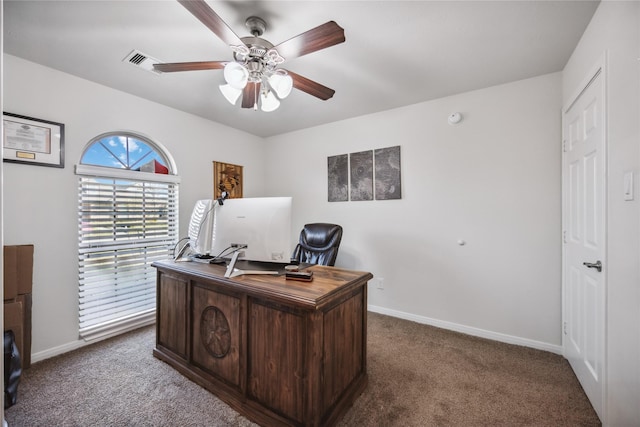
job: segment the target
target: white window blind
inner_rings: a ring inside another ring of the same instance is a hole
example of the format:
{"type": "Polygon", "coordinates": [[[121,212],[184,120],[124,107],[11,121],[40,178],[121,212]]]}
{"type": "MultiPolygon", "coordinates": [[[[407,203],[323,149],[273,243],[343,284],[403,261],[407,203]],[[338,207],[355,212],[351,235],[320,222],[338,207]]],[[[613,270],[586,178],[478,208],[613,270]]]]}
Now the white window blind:
{"type": "MultiPolygon", "coordinates": [[[[171,256],[178,234],[178,184],[164,179],[158,181],[90,176],[80,176],[78,216],[79,224],[79,310],[80,336],[89,339],[142,322],[147,322],[155,318],[155,294],[156,272],[151,263],[171,256]]],[[[155,175],[136,173],[146,177],[155,175]]],[[[126,172],[135,176],[136,172],[126,172]]]]}

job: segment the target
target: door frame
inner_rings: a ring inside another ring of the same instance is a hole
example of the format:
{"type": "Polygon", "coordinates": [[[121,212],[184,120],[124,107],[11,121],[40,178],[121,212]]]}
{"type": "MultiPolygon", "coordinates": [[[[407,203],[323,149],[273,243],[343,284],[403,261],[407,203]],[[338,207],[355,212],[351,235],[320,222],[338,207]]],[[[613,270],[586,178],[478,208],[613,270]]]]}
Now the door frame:
{"type": "Polygon", "coordinates": [[[568,221],[567,172],[565,168],[565,147],[567,135],[565,135],[565,115],[597,76],[602,79],[603,137],[602,150],[604,170],[603,175],[603,188],[602,201],[604,205],[602,222],[603,226],[603,245],[602,262],[604,267],[602,271],[602,335],[602,390],[601,412],[600,416],[602,424],[606,425],[608,409],[608,377],[607,373],[608,349],[608,258],[608,204],[609,162],[608,152],[609,148],[608,115],[608,53],[606,49],[595,64],[589,68],[577,89],[563,107],[561,112],[562,116],[561,124],[562,128],[562,162],[561,166],[562,170],[562,273],[562,320],[561,331],[563,355],[566,359],[568,342],[566,330],[567,320],[567,281],[568,265],[566,261],[566,253],[565,236],[568,221]]]}

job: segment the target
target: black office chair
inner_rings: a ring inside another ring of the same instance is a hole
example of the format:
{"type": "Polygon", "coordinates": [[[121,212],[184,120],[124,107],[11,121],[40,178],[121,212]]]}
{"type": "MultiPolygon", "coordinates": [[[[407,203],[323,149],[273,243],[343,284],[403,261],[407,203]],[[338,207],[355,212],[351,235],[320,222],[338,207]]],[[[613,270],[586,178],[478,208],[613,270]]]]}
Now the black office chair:
{"type": "Polygon", "coordinates": [[[342,236],[342,227],[339,225],[323,223],[313,223],[311,224],[306,224],[300,234],[300,239],[293,253],[292,258],[292,263],[304,263],[334,266],[342,236]]]}

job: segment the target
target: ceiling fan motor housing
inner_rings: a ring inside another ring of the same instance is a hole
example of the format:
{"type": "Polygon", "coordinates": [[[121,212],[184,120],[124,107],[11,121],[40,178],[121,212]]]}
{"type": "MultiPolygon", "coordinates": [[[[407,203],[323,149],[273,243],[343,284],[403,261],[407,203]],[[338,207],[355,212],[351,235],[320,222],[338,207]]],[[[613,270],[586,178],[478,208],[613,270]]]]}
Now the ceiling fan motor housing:
{"type": "Polygon", "coordinates": [[[241,39],[248,49],[248,55],[254,57],[263,57],[267,51],[273,48],[273,45],[268,41],[258,37],[242,37],[241,39]]]}
{"type": "Polygon", "coordinates": [[[234,60],[244,64],[248,67],[252,66],[248,64],[259,62],[261,65],[261,71],[273,72],[277,66],[284,62],[284,60],[274,48],[272,43],[259,37],[243,37],[241,39],[244,44],[243,46],[233,46],[234,54],[234,60]]]}

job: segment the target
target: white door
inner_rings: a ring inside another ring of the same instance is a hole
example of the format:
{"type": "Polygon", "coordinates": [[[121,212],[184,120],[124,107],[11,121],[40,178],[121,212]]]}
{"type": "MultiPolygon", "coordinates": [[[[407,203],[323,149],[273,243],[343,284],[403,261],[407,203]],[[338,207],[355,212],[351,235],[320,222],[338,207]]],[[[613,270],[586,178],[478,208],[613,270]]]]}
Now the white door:
{"type": "Polygon", "coordinates": [[[565,354],[598,415],[603,420],[605,348],[605,280],[606,276],[605,245],[606,232],[605,213],[606,192],[605,187],[605,144],[604,77],[601,67],[570,106],[563,113],[563,236],[564,244],[563,283],[564,304],[563,311],[564,326],[563,345],[565,354]]]}

